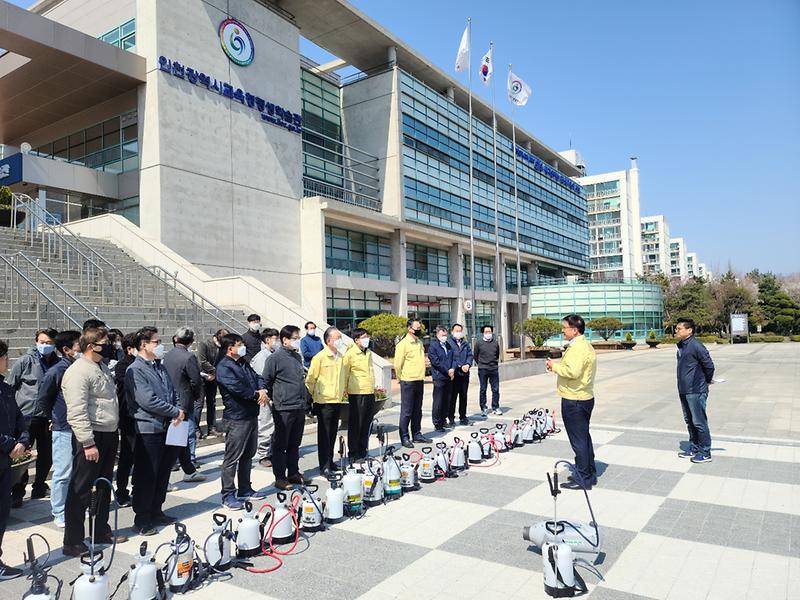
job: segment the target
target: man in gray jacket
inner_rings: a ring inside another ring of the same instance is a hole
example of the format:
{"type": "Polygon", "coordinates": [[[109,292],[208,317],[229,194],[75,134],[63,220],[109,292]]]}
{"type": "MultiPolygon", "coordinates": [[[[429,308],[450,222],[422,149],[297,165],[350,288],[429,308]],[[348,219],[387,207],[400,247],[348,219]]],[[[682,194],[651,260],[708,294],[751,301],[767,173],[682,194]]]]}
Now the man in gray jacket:
{"type": "MultiPolygon", "coordinates": [[[[15,362],[5,382],[14,390],[17,403],[26,419],[31,442],[35,447],[37,452],[35,476],[31,494],[32,499],[47,497],[50,490],[45,480],[52,465],[52,439],[47,415],[37,408],[38,387],[44,376],[45,372],[59,361],[58,355],[54,352],[56,331],[50,328],[37,330],[35,337],[35,346],[15,362]]],[[[22,503],[29,477],[26,469],[19,482],[12,487],[12,507],[19,508],[22,503]]]]}
{"type": "Polygon", "coordinates": [[[272,444],[272,467],[275,478],[275,487],[284,490],[291,490],[294,484],[300,485],[310,483],[299,471],[299,449],[303,436],[307,391],[305,383],[305,373],[300,352],[300,342],[299,327],[288,325],[282,328],[279,334],[281,346],[266,364],[264,378],[270,405],[272,409],[275,427],[272,444]]]}
{"type": "MultiPolygon", "coordinates": [[[[112,480],[118,442],[119,408],[113,376],[102,360],[111,348],[106,328],[89,328],[82,335],[79,342],[82,357],[74,362],[65,372],[61,386],[67,410],[67,421],[73,432],[75,451],[71,476],[65,504],[65,525],[63,553],[68,556],[79,556],[88,550],[84,542],[84,521],[86,510],[89,506],[95,480],[100,477],[112,480]]],[[[96,515],[94,521],[96,542],[109,544],[115,541],[108,521],[110,498],[110,489],[105,485],[99,485],[97,491],[96,515]]],[[[116,535],[116,543],[126,542],[126,536],[116,535]]]]}
{"type": "MultiPolygon", "coordinates": [[[[219,350],[222,338],[229,333],[227,329],[221,328],[210,339],[199,344],[198,355],[200,363],[201,375],[204,380],[204,390],[207,415],[207,437],[215,437],[222,434],[216,420],[216,398],[217,394],[216,367],[219,357],[219,350]]],[[[203,408],[197,416],[198,428],[203,408]]],[[[204,437],[200,429],[200,440],[204,437]]]]}
{"type": "Polygon", "coordinates": [[[166,495],[171,469],[181,448],[166,445],[166,432],[171,423],[176,425],[185,419],[185,412],[179,405],[179,401],[167,372],[157,359],[163,358],[164,352],[157,329],[153,327],[144,327],[137,332],[135,340],[138,356],[125,372],[125,390],[128,410],[134,419],[137,435],[134,451],[134,476],[132,504],[135,515],[134,530],[143,535],[154,535],[157,531],[156,526],[173,523],[175,519],[163,513],[162,508],[166,495]]]}

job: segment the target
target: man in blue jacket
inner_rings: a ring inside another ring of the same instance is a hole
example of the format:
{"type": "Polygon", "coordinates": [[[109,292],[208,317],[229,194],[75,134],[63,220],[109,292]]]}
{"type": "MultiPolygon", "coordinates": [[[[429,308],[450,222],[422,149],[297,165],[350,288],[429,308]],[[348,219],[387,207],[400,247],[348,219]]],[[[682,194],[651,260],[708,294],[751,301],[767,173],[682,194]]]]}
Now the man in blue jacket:
{"type": "MultiPolygon", "coordinates": [[[[21,456],[30,446],[30,440],[25,419],[21,410],[16,402],[14,390],[3,381],[8,368],[8,347],[5,341],[0,341],[0,492],[0,549],[0,557],[2,557],[2,543],[10,510],[11,497],[12,461],[21,456]]],[[[0,559],[0,582],[18,577],[22,574],[22,570],[6,565],[0,559]]]]}
{"type": "Polygon", "coordinates": [[[324,345],[322,339],[316,334],[316,324],[310,321],[305,324],[306,335],[300,340],[300,348],[303,360],[303,364],[306,369],[308,369],[314,356],[323,350],[324,345]]]}
{"type": "Polygon", "coordinates": [[[229,334],[222,337],[219,353],[221,357],[216,367],[216,378],[222,397],[224,407],[223,416],[225,435],[225,447],[221,476],[223,505],[230,510],[241,510],[243,506],[242,500],[257,500],[265,498],[264,494],[253,490],[251,482],[252,459],[256,452],[258,443],[258,418],[260,407],[267,402],[266,386],[261,376],[256,373],[244,359],[247,351],[241,336],[234,334],[229,334]]]}
{"type": "Polygon", "coordinates": [[[708,395],[708,384],[712,382],[715,368],[712,360],[706,347],[694,337],[695,323],[691,318],[679,318],[675,327],[676,334],[680,339],[677,345],[677,380],[678,390],[685,421],[689,432],[690,450],[678,452],[681,458],[690,458],[693,463],[702,463],[711,462],[711,439],[706,411],[706,403],[708,395]]]}
{"type": "Polygon", "coordinates": [[[52,458],[53,472],[51,484],[51,506],[54,523],[59,528],[65,528],[64,512],[66,499],[72,467],[73,452],[72,441],[72,430],[67,421],[67,410],[61,387],[61,382],[67,369],[75,360],[80,353],[79,342],[81,333],[77,331],[63,331],[55,336],[55,345],[62,358],[54,366],[47,370],[38,388],[37,411],[51,421],[52,439],[52,458]]]}
{"type": "Polygon", "coordinates": [[[177,425],[186,418],[168,374],[160,362],[165,353],[157,328],[145,327],[136,332],[135,343],[138,355],[125,372],[125,389],[127,409],[134,419],[137,435],[134,450],[134,472],[132,504],[135,515],[134,529],[143,536],[157,534],[157,526],[173,523],[176,519],[163,513],[162,507],[165,500],[172,466],[181,448],[166,445],[167,429],[171,423],[177,425]]]}
{"type": "Polygon", "coordinates": [[[456,404],[458,403],[459,425],[469,426],[473,424],[467,419],[467,404],[470,375],[470,370],[474,361],[473,354],[470,344],[465,341],[463,326],[456,322],[451,329],[450,345],[453,351],[453,362],[454,376],[451,387],[450,403],[448,413],[450,427],[455,427],[455,416],[456,404]]]}
{"type": "Polygon", "coordinates": [[[437,326],[435,333],[437,339],[429,345],[428,356],[430,362],[433,385],[432,422],[436,430],[440,432],[445,431],[446,420],[450,405],[451,388],[455,373],[453,365],[453,351],[448,339],[448,329],[443,326],[437,326]]]}

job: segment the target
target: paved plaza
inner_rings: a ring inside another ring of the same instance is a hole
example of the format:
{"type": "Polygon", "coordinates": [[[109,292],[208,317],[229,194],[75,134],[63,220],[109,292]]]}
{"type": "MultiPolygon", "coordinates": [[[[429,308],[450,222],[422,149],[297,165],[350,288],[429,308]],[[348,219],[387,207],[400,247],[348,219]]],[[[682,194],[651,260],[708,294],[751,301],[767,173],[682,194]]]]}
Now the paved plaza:
{"type": "MultiPolygon", "coordinates": [[[[714,462],[697,465],[676,456],[686,434],[676,393],[674,347],[599,355],[593,433],[600,482],[589,494],[600,529],[602,554],[595,565],[604,581],[583,568],[580,572],[590,586],[590,597],[601,600],[743,598],[778,600],[800,596],[800,343],[711,346],[718,376],[727,380],[712,387],[709,402],[714,462]]],[[[279,599],[391,599],[544,598],[541,556],[522,537],[522,527],[553,514],[545,475],[555,460],[574,458],[564,433],[502,455],[498,466],[473,469],[459,478],[434,483],[395,502],[369,510],[362,519],[348,521],[306,538],[278,572],[260,575],[239,570],[188,595],[194,598],[279,599]]],[[[200,452],[207,483],[178,485],[179,491],[168,494],[167,511],[181,517],[196,540],[210,533],[212,512],[220,511],[219,480],[222,445],[204,446],[200,452]]],[[[53,573],[69,582],[77,575],[77,559],[64,560],[60,553],[61,532],[50,523],[48,500],[37,500],[14,512],[4,545],[4,560],[19,564],[27,534],[39,532],[55,547],[53,573]]],[[[505,415],[488,419],[488,424],[517,417],[531,407],[557,407],[554,376],[546,374],[504,383],[501,392],[505,415]]],[[[559,497],[559,517],[589,520],[583,493],[565,490],[559,497]]],[[[143,538],[135,536],[119,547],[111,575],[115,585],[143,538]]],[[[315,433],[307,428],[301,465],[310,470],[316,465],[315,433]]],[[[0,584],[1,598],[19,598],[30,583],[22,579],[0,584]]],[[[267,488],[272,482],[271,472],[256,467],[253,484],[267,488]]],[[[125,534],[131,534],[132,512],[128,507],[118,514],[125,534]]],[[[151,547],[172,537],[170,527],[148,540],[151,547]]],[[[386,424],[397,423],[396,407],[378,416],[386,424]]],[[[444,438],[465,437],[473,428],[460,427],[444,438]]],[[[471,407],[477,407],[477,385],[470,390],[471,407]]],[[[274,563],[263,557],[255,562],[265,568],[274,563]]],[[[397,442],[396,427],[389,427],[392,441],[397,442]]],[[[66,584],[61,598],[68,598],[71,590],[66,584]]],[[[429,385],[424,402],[430,408],[429,385]]],[[[115,597],[125,598],[124,586],[115,597]]]]}

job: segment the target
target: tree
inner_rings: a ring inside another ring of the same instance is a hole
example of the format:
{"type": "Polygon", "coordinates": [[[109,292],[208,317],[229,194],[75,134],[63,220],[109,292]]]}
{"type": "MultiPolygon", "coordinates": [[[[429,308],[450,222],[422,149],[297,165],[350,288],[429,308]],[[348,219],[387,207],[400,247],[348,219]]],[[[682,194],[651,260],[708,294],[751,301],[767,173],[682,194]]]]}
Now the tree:
{"type": "Polygon", "coordinates": [[[371,338],[373,350],[376,354],[385,357],[393,357],[396,343],[407,333],[407,317],[395,315],[388,313],[382,313],[373,316],[359,323],[358,327],[365,329],[369,334],[371,338]]]}
{"type": "Polygon", "coordinates": [[[739,283],[733,272],[729,271],[721,277],[719,281],[710,285],[711,302],[709,307],[711,314],[713,326],[717,331],[723,334],[729,334],[730,314],[735,313],[747,313],[751,326],[758,324],[760,317],[760,310],[751,291],[739,283]]]}
{"type": "Polygon", "coordinates": [[[748,276],[758,285],[758,305],[763,313],[761,322],[765,331],[772,331],[784,335],[791,334],[800,329],[800,304],[782,289],[782,285],[778,278],[771,272],[761,273],[757,270],[749,272],[748,276]]]}
{"type": "Polygon", "coordinates": [[[702,278],[691,278],[676,287],[673,294],[665,299],[665,320],[667,325],[674,327],[679,318],[689,318],[693,319],[698,330],[707,329],[714,325],[709,307],[711,303],[711,296],[709,287],[702,278]]]}
{"type": "MultiPolygon", "coordinates": [[[[543,345],[550,338],[561,332],[561,322],[553,319],[548,319],[542,316],[537,316],[526,319],[523,323],[522,327],[524,334],[534,340],[541,338],[541,343],[535,342],[536,346],[543,345]]],[[[514,333],[519,335],[519,323],[514,323],[514,333]]]]}
{"type": "Polygon", "coordinates": [[[605,316],[603,317],[599,317],[588,322],[587,325],[592,331],[598,333],[606,341],[623,327],[623,323],[616,317],[605,316]]]}

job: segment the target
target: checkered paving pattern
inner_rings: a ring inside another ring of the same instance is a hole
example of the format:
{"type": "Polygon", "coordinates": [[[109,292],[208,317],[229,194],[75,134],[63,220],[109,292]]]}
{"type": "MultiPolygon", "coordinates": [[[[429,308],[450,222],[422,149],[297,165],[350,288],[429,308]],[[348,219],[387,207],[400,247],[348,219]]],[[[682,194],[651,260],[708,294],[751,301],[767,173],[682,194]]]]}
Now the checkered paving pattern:
{"type": "MultiPolygon", "coordinates": [[[[713,463],[698,465],[677,457],[680,440],[670,434],[629,431],[619,427],[593,428],[599,483],[590,493],[601,536],[601,553],[594,564],[604,580],[585,569],[580,571],[590,588],[590,597],[597,600],[800,598],[800,445],[714,440],[713,463]]],[[[509,598],[544,598],[541,555],[522,536],[522,527],[552,516],[553,504],[545,478],[555,459],[573,459],[564,432],[542,442],[501,454],[500,464],[490,468],[474,468],[456,478],[426,485],[396,502],[370,509],[362,519],[348,521],[307,537],[276,573],[260,575],[239,570],[188,595],[194,598],[385,600],[396,598],[432,599],[509,598]]],[[[168,494],[167,511],[179,517],[197,540],[210,533],[211,514],[219,511],[219,472],[223,449],[219,445],[203,448],[201,458],[208,481],[196,484],[178,483],[178,491],[168,494]]],[[[6,562],[19,564],[27,535],[38,531],[58,549],[62,533],[50,521],[48,500],[28,501],[23,509],[14,511],[4,546],[6,562]]],[[[590,520],[583,493],[565,490],[558,498],[558,517],[590,520]]],[[[142,538],[134,536],[118,548],[110,579],[115,582],[129,566],[142,538]]],[[[69,582],[77,574],[77,560],[63,557],[55,552],[53,573],[69,582]]],[[[0,584],[2,598],[20,598],[29,582],[17,580],[0,584]]],[[[267,470],[254,468],[254,484],[271,492],[272,474],[267,470]]],[[[310,468],[316,456],[311,434],[305,438],[303,466],[310,468]]],[[[121,529],[132,526],[132,511],[128,507],[119,512],[121,529]]],[[[147,540],[151,547],[170,538],[170,528],[147,540]]],[[[271,560],[255,558],[257,566],[272,566],[271,560]]],[[[463,439],[469,430],[458,427],[455,434],[463,439]]],[[[67,586],[61,596],[66,599],[71,591],[67,586]]],[[[124,587],[116,597],[125,598],[124,587]]]]}

